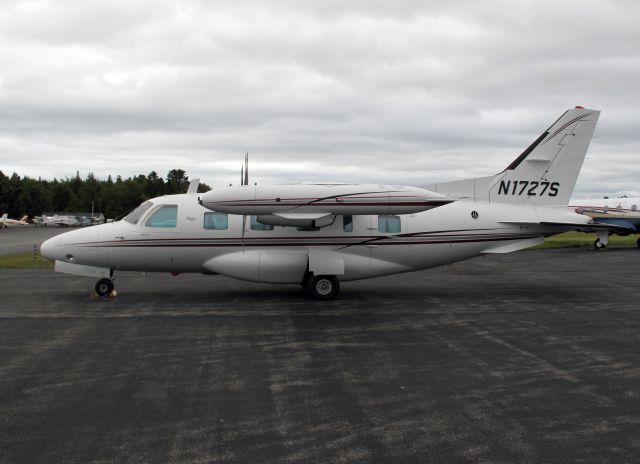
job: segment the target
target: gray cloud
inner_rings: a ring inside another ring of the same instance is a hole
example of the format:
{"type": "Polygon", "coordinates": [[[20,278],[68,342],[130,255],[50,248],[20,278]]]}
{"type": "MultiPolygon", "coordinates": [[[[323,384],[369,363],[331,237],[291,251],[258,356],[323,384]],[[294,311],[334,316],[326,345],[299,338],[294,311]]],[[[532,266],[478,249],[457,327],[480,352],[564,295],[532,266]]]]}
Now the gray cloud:
{"type": "Polygon", "coordinates": [[[74,175],[75,171],[127,175],[180,168],[215,185],[237,182],[239,162],[245,149],[251,152],[252,173],[258,181],[327,180],[422,184],[499,172],[567,108],[578,104],[603,110],[600,124],[577,186],[576,196],[624,193],[640,195],[639,172],[635,162],[640,148],[638,81],[640,76],[639,28],[640,5],[631,1],[457,1],[269,1],[181,1],[104,2],[81,0],[63,2],[39,0],[6,2],[0,15],[0,170],[45,177],[74,175]]]}

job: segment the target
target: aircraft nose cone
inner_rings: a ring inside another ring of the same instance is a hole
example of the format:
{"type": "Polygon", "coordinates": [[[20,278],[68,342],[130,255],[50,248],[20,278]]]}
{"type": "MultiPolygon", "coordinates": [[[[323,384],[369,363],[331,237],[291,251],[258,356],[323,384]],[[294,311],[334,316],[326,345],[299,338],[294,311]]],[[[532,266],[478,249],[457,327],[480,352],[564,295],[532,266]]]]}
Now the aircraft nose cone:
{"type": "Polygon", "coordinates": [[[43,242],[40,247],[40,251],[41,255],[49,259],[53,260],[57,259],[56,256],[57,256],[58,246],[56,242],[58,242],[58,237],[53,237],[43,242]]]}

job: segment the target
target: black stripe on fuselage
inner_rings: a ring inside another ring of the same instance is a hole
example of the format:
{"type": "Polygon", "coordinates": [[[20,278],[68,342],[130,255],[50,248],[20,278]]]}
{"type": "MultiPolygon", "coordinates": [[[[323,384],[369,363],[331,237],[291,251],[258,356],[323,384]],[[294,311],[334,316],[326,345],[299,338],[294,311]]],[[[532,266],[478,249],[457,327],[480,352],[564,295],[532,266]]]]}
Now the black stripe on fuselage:
{"type": "MultiPolygon", "coordinates": [[[[243,246],[252,247],[269,247],[336,246],[340,247],[365,246],[371,243],[371,240],[354,243],[344,243],[318,240],[305,241],[272,243],[268,241],[255,241],[237,238],[234,242],[210,240],[197,240],[189,241],[156,239],[133,241],[125,241],[77,245],[87,247],[110,248],[146,248],[150,247],[157,248],[161,247],[172,248],[197,247],[239,247],[243,246]]],[[[514,240],[533,238],[540,236],[540,234],[514,234],[466,234],[426,237],[416,237],[402,239],[398,237],[390,236],[376,237],[376,245],[384,246],[391,245],[411,245],[434,244],[461,243],[514,240]]]]}

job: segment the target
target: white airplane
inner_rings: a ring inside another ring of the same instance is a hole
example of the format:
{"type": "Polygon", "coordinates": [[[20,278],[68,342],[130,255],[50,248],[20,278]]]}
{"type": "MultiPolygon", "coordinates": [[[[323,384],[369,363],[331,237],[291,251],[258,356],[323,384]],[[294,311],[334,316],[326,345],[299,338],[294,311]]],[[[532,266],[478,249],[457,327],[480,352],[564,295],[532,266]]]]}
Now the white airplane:
{"type": "Polygon", "coordinates": [[[28,216],[26,215],[22,217],[22,218],[18,220],[16,219],[12,219],[8,218],[8,214],[4,213],[0,218],[0,227],[5,228],[6,228],[11,225],[27,225],[28,216]]]}
{"type": "Polygon", "coordinates": [[[44,215],[40,216],[34,216],[34,223],[38,225],[44,226],[48,226],[53,225],[63,227],[73,227],[81,225],[81,223],[77,216],[69,215],[61,215],[55,214],[51,216],[44,215]]]}
{"type": "MultiPolygon", "coordinates": [[[[631,198],[625,197],[619,198],[609,198],[597,199],[575,200],[569,204],[569,208],[576,212],[590,217],[599,224],[604,224],[610,226],[607,228],[600,227],[595,230],[588,228],[580,230],[587,232],[597,232],[598,236],[594,243],[594,247],[599,250],[605,249],[608,244],[608,238],[610,234],[627,235],[640,233],[640,197],[631,198]]],[[[637,241],[637,245],[640,249],[640,237],[637,241]]]]}
{"type": "Polygon", "coordinates": [[[593,224],[589,217],[568,210],[567,206],[595,128],[600,112],[577,107],[566,112],[503,171],[493,176],[433,185],[429,190],[405,187],[398,188],[373,185],[329,184],[264,186],[248,185],[248,169],[244,170],[241,185],[215,189],[204,194],[197,194],[197,183],[192,183],[187,194],[163,196],[146,201],[120,221],[62,234],[48,240],[41,247],[42,254],[55,262],[56,271],[100,278],[94,287],[98,296],[113,295],[113,271],[127,271],[220,274],[248,281],[303,285],[316,299],[330,299],[336,297],[341,282],[420,270],[448,264],[485,254],[512,252],[543,243],[544,237],[593,224]]]}

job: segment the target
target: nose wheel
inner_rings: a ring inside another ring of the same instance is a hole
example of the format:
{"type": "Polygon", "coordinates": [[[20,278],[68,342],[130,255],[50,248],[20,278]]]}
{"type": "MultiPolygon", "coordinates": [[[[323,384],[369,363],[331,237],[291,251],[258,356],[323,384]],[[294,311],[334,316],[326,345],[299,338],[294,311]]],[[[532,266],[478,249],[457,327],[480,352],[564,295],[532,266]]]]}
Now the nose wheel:
{"type": "Polygon", "coordinates": [[[112,280],[107,278],[102,279],[98,280],[95,286],[95,291],[97,295],[101,297],[105,297],[111,294],[114,290],[114,285],[112,280]]]}

